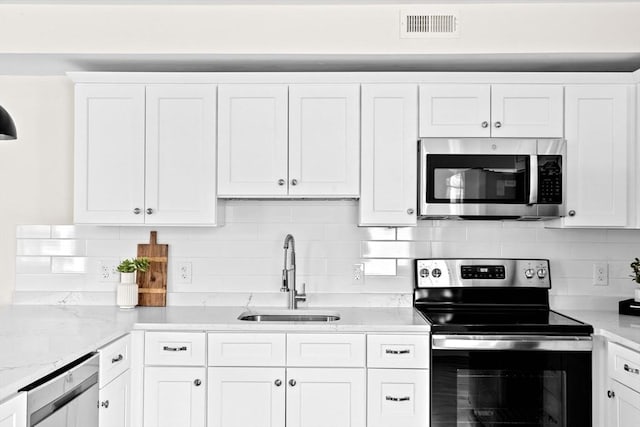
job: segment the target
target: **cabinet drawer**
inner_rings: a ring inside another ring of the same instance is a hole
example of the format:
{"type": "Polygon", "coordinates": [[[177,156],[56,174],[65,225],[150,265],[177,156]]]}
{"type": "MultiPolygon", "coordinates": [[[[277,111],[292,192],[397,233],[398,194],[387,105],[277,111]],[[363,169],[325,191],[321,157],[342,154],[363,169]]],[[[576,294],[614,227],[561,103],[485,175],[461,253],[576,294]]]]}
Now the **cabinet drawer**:
{"type": "Polygon", "coordinates": [[[286,345],[285,334],[253,333],[210,333],[208,336],[208,366],[285,366],[285,351],[286,345]]]}
{"type": "Polygon", "coordinates": [[[368,335],[367,340],[367,366],[377,368],[423,368],[425,369],[429,367],[429,335],[368,335]]]}
{"type": "Polygon", "coordinates": [[[205,333],[177,332],[147,332],[145,335],[145,364],[152,365],[202,366],[205,364],[205,333]]]}
{"type": "Polygon", "coordinates": [[[365,367],[365,336],[356,334],[287,334],[287,366],[342,367],[365,367]]]}
{"type": "Polygon", "coordinates": [[[614,343],[609,343],[609,375],[614,379],[634,390],[640,392],[640,353],[636,352],[614,343]]]}
{"type": "Polygon", "coordinates": [[[118,376],[130,368],[131,362],[131,338],[128,333],[126,336],[122,337],[99,349],[100,356],[99,369],[99,388],[102,388],[118,376]]]}
{"type": "Polygon", "coordinates": [[[368,427],[386,427],[391,426],[414,427],[429,427],[429,385],[428,370],[386,369],[368,369],[368,427]]]}

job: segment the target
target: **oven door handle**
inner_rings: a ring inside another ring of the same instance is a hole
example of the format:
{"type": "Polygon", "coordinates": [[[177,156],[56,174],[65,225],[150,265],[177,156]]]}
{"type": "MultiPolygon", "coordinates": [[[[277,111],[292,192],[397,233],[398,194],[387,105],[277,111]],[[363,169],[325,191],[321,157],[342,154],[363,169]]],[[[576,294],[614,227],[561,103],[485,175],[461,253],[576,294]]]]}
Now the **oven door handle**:
{"type": "Polygon", "coordinates": [[[541,336],[511,335],[507,336],[465,335],[432,335],[432,350],[467,350],[472,351],[476,350],[481,351],[485,350],[512,351],[591,351],[593,347],[592,338],[587,336],[541,336]]]}

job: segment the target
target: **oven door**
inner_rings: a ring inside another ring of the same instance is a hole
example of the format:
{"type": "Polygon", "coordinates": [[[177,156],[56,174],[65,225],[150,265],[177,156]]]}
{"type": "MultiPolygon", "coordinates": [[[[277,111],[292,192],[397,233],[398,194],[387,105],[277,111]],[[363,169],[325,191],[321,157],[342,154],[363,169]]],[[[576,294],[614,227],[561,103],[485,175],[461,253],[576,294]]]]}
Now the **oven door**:
{"type": "Polygon", "coordinates": [[[590,337],[490,336],[433,335],[432,345],[431,427],[495,426],[591,427],[591,353],[592,343],[590,337]]]}

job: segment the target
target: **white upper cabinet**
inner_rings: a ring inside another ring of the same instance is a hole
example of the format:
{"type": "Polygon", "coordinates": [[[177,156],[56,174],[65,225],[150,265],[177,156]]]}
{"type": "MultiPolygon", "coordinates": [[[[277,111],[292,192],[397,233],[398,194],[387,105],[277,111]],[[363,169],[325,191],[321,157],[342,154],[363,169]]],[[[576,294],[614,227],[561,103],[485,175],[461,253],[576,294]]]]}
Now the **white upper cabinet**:
{"type": "Polygon", "coordinates": [[[245,196],[286,196],[288,177],[287,173],[288,161],[288,87],[284,85],[248,85],[220,85],[218,97],[219,112],[218,117],[218,195],[222,197],[245,196]]]}
{"type": "Polygon", "coordinates": [[[214,85],[147,85],[146,104],[147,131],[146,140],[146,164],[145,211],[147,224],[216,224],[216,149],[215,140],[216,94],[214,85]]]}
{"type": "Polygon", "coordinates": [[[510,85],[466,84],[420,84],[420,137],[514,137],[549,138],[563,136],[563,87],[558,85],[536,85],[516,84],[510,85]]]}
{"type": "Polygon", "coordinates": [[[490,85],[482,84],[425,84],[419,86],[420,94],[420,137],[490,137],[490,85]]]}
{"type": "Polygon", "coordinates": [[[362,143],[361,150],[361,192],[359,206],[359,226],[409,226],[416,225],[417,197],[417,162],[418,98],[417,85],[380,84],[362,85],[361,110],[362,143]]]}
{"type": "Polygon", "coordinates": [[[323,85],[234,84],[219,86],[218,123],[219,152],[218,193],[220,197],[359,197],[359,85],[323,85]]]}
{"type": "Polygon", "coordinates": [[[292,85],[289,89],[289,194],[293,196],[312,196],[359,197],[359,126],[360,112],[359,85],[319,85],[292,85]]]}
{"type": "Polygon", "coordinates": [[[140,85],[81,84],[75,88],[75,155],[74,222],[79,223],[125,223],[140,224],[144,223],[144,182],[145,130],[145,87],[140,85]]]}
{"type": "Polygon", "coordinates": [[[75,198],[75,222],[91,224],[173,224],[216,225],[216,193],[215,86],[206,84],[146,85],[110,84],[78,84],[76,88],[75,198]]]}
{"type": "Polygon", "coordinates": [[[567,196],[566,203],[568,216],[563,219],[562,225],[568,227],[623,227],[628,225],[627,203],[628,191],[628,175],[627,158],[633,151],[630,145],[630,140],[632,121],[630,103],[632,87],[623,85],[611,86],[570,86],[566,88],[566,114],[567,166],[567,196]]]}
{"type": "Polygon", "coordinates": [[[555,85],[492,85],[491,92],[491,136],[496,137],[514,137],[559,138],[563,136],[563,87],[555,85]]]}

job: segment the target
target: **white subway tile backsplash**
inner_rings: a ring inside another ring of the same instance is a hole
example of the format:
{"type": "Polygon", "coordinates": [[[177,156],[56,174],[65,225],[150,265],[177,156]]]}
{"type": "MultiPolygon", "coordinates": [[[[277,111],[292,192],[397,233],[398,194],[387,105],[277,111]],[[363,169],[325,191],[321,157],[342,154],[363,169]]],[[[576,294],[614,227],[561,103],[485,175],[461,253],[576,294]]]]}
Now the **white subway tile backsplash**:
{"type": "Polygon", "coordinates": [[[29,274],[47,274],[51,273],[51,257],[38,257],[20,256],[16,256],[16,273],[29,274]]]}
{"type": "Polygon", "coordinates": [[[136,256],[137,244],[148,242],[150,230],[157,230],[159,243],[169,244],[168,287],[168,304],[215,305],[286,306],[286,294],[280,292],[284,236],[290,232],[296,239],[298,284],[305,282],[310,296],[308,306],[348,305],[411,306],[415,258],[437,257],[510,258],[547,258],[551,260],[552,295],[632,296],[634,285],[630,278],[629,264],[635,256],[640,256],[640,230],[563,229],[547,228],[543,222],[487,221],[419,221],[416,227],[357,227],[357,201],[230,200],[226,202],[226,225],[218,228],[201,227],[113,227],[58,225],[25,225],[17,227],[16,288],[15,303],[94,304],[114,304],[117,278],[104,279],[99,272],[99,263],[116,264],[122,259],[136,256]],[[592,286],[592,267],[594,262],[606,262],[609,266],[609,286],[592,286]],[[177,267],[180,262],[192,263],[192,283],[180,283],[177,267]],[[353,264],[365,264],[365,281],[361,284],[353,284],[353,264]]]}
{"type": "Polygon", "coordinates": [[[53,257],[51,261],[51,269],[52,273],[73,274],[87,273],[87,258],[83,257],[53,257]]]}
{"type": "Polygon", "coordinates": [[[16,228],[16,237],[19,239],[46,239],[51,238],[51,226],[47,225],[18,225],[16,228]]]}
{"type": "Polygon", "coordinates": [[[86,242],[82,240],[41,239],[18,239],[16,254],[19,256],[84,256],[86,253],[86,242]]]}

